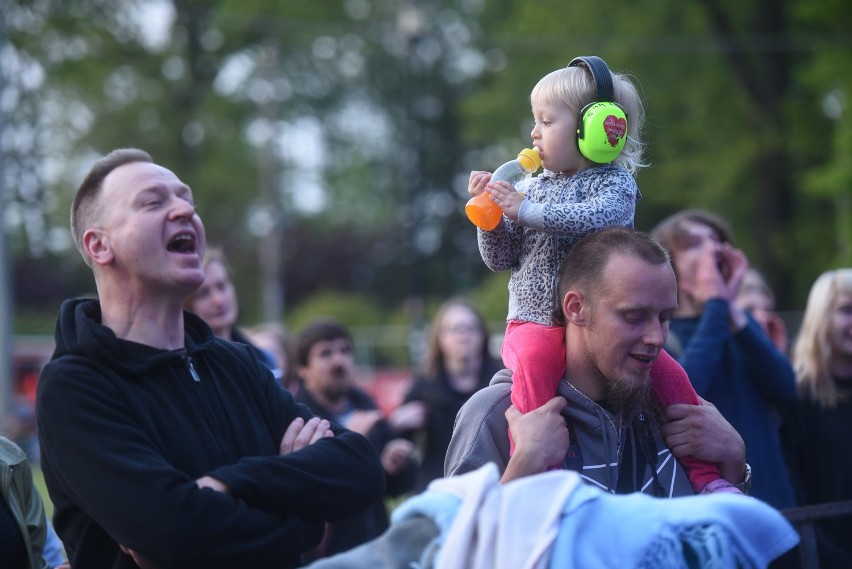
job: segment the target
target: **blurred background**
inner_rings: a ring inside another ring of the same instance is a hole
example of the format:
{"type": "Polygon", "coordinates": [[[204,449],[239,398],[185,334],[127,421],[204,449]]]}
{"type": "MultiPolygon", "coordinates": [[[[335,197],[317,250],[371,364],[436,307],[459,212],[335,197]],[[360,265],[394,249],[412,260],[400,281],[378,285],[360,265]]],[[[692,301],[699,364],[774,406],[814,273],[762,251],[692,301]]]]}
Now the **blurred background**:
{"type": "Polygon", "coordinates": [[[74,0],[0,0],[0,388],[0,413],[26,414],[41,363],[51,354],[53,321],[63,298],[94,293],[94,281],[72,244],[67,217],[75,189],[93,161],[116,147],[141,147],[191,186],[211,244],[224,248],[240,298],[241,324],[278,320],[294,332],[315,315],[333,316],[353,328],[360,362],[370,373],[411,369],[422,354],[425,328],[437,304],[455,294],[472,300],[499,335],[506,315],[508,273],[490,274],[478,255],[474,228],[463,215],[470,169],[492,170],[530,144],[529,91],[540,77],[578,55],[602,55],[612,69],[633,74],[646,102],[649,168],[637,177],[643,197],[637,208],[636,227],[647,231],[664,216],[689,206],[711,210],[732,222],[736,242],[775,289],[778,310],[794,320],[815,277],[828,268],[852,265],[852,120],[848,99],[852,90],[852,4],[845,0],[659,1],[623,3],[499,0],[74,0]]]}

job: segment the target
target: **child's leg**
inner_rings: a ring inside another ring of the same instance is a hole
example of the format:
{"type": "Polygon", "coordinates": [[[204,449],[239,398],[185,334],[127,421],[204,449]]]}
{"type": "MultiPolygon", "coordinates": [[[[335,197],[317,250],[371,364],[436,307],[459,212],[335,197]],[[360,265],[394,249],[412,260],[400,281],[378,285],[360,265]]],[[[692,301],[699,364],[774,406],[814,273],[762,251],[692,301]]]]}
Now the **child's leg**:
{"type": "MultiPolygon", "coordinates": [[[[675,403],[685,403],[693,405],[699,405],[700,401],[684,369],[663,349],[651,369],[650,376],[655,397],[663,408],[675,403]]],[[[720,491],[740,493],[732,484],[719,482],[724,480],[718,467],[715,463],[702,461],[690,456],[678,459],[685,469],[695,493],[711,491],[720,491]]]]}
{"type": "MultiPolygon", "coordinates": [[[[540,407],[555,396],[558,383],[564,375],[566,361],[565,358],[565,327],[545,326],[529,322],[511,321],[507,327],[501,352],[504,365],[513,372],[511,397],[513,405],[524,413],[540,407]]],[[[510,438],[510,452],[514,454],[514,445],[510,438]]]]}

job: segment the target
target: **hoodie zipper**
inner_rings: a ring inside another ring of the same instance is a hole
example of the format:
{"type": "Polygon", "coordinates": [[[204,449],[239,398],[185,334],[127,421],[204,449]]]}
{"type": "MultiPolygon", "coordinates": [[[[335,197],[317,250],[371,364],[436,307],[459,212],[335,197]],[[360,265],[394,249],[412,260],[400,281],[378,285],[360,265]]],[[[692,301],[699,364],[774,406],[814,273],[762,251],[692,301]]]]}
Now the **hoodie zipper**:
{"type": "Polygon", "coordinates": [[[187,365],[189,371],[193,379],[196,383],[200,383],[201,379],[193,364],[192,356],[184,356],[185,361],[187,365]]]}
{"type": "Polygon", "coordinates": [[[621,440],[622,429],[617,428],[614,422],[607,412],[603,409],[601,405],[591,399],[575,387],[570,383],[566,382],[573,390],[587,401],[594,406],[595,412],[600,421],[602,416],[609,423],[617,437],[617,444],[616,453],[618,457],[620,454],[622,441],[621,440]]]}
{"type": "Polygon", "coordinates": [[[621,459],[622,441],[622,431],[616,427],[615,423],[606,411],[602,406],[588,397],[569,382],[566,381],[571,389],[591,404],[598,419],[602,424],[603,443],[607,453],[605,459],[607,466],[607,473],[608,481],[606,484],[606,490],[611,493],[616,493],[617,489],[617,476],[613,477],[613,469],[617,470],[621,459]],[[603,423],[603,418],[607,421],[611,427],[616,437],[616,444],[615,463],[609,462],[609,452],[611,445],[606,427],[603,423]]]}

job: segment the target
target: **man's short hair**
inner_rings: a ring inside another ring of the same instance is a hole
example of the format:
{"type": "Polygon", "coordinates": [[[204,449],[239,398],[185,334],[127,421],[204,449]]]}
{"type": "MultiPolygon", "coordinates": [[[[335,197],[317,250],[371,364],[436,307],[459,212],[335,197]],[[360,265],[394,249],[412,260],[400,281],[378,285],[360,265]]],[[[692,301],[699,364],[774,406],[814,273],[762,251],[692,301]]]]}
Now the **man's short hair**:
{"type": "Polygon", "coordinates": [[[558,275],[558,296],[553,319],[555,325],[565,325],[561,304],[566,294],[572,290],[578,290],[587,295],[592,295],[605,287],[607,283],[603,282],[603,273],[612,254],[620,254],[639,259],[653,265],[670,263],[670,256],[663,246],[648,234],[631,228],[621,227],[612,227],[594,233],[583,238],[573,245],[564,260],[558,275]]]}
{"type": "Polygon", "coordinates": [[[322,341],[332,341],[340,339],[345,339],[349,341],[350,345],[353,343],[351,335],[347,328],[340,323],[330,318],[324,318],[315,320],[304,328],[299,335],[296,344],[296,361],[299,366],[307,366],[310,352],[314,345],[322,341]]]}
{"type": "Polygon", "coordinates": [[[686,228],[686,223],[691,222],[701,224],[711,228],[718,236],[722,243],[733,243],[733,235],[729,224],[722,218],[710,212],[697,209],[687,209],[669,216],[658,223],[651,231],[652,237],[658,241],[670,252],[682,250],[686,248],[689,238],[689,234],[686,228]]]}
{"type": "Polygon", "coordinates": [[[114,150],[94,163],[76,192],[71,208],[70,225],[73,239],[77,248],[87,265],[91,263],[85,252],[83,244],[83,234],[94,222],[96,199],[102,187],[105,177],[115,169],[126,164],[136,162],[146,162],[153,163],[152,157],[145,151],[134,148],[123,148],[114,150]]]}

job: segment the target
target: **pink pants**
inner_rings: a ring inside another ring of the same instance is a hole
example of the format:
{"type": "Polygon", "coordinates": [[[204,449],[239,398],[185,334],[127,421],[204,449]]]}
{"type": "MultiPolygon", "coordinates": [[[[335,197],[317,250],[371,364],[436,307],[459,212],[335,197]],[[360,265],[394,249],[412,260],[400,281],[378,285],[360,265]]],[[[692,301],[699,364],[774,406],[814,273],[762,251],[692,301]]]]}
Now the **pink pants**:
{"type": "MultiPolygon", "coordinates": [[[[523,413],[537,409],[556,396],[558,383],[565,374],[566,363],[565,328],[520,321],[510,321],[507,326],[501,353],[504,364],[513,372],[511,398],[513,405],[523,413]]],[[[675,403],[701,404],[685,371],[666,351],[662,350],[653,365],[650,374],[655,398],[663,408],[675,403]]],[[[721,478],[721,473],[717,465],[690,457],[683,457],[680,461],[687,473],[694,490],[699,493],[711,482],[721,478]]],[[[510,436],[511,452],[514,453],[514,444],[510,436]]],[[[553,468],[561,468],[560,464],[553,468]]]]}

